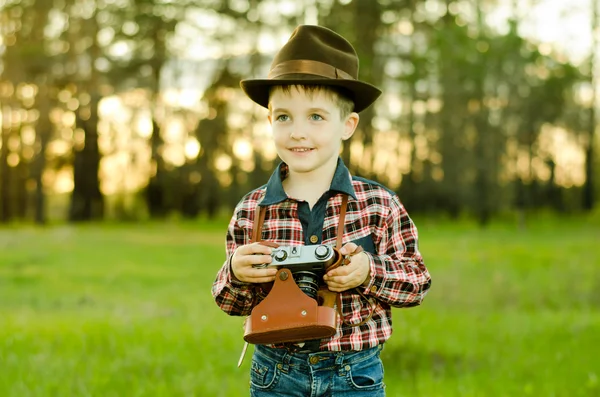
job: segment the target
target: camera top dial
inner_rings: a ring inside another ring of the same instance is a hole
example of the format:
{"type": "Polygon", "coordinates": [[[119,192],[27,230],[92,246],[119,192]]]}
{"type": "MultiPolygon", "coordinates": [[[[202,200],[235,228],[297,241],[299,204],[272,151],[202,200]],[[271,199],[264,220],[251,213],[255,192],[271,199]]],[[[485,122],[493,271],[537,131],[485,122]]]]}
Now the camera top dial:
{"type": "Polygon", "coordinates": [[[328,246],[324,245],[319,245],[321,246],[316,247],[315,252],[315,257],[320,260],[326,259],[329,255],[330,253],[330,249],[328,246]]]}
{"type": "Polygon", "coordinates": [[[276,261],[280,262],[284,261],[287,257],[288,256],[286,250],[277,250],[273,253],[273,257],[276,261]]]}

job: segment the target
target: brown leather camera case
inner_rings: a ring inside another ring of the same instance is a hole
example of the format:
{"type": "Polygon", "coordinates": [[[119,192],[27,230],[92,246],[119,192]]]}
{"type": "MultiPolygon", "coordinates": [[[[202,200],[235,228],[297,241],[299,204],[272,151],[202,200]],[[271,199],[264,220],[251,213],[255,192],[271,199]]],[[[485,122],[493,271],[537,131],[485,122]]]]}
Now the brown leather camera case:
{"type": "MultiPolygon", "coordinates": [[[[338,315],[336,311],[336,304],[338,293],[330,291],[325,285],[318,292],[318,300],[313,299],[304,293],[295,282],[291,271],[286,268],[282,268],[277,272],[275,280],[267,295],[253,310],[246,320],[244,326],[244,340],[249,343],[258,344],[274,344],[288,342],[299,342],[307,340],[331,337],[335,334],[338,320],[338,315]]],[[[337,256],[336,260],[329,269],[339,266],[344,261],[339,253],[341,246],[344,228],[346,208],[348,197],[344,195],[339,218],[337,243],[334,249],[337,256]]],[[[260,207],[257,211],[258,215],[253,232],[253,242],[259,242],[265,214],[265,207],[260,207]]]]}
{"type": "Polygon", "coordinates": [[[336,333],[337,313],[334,307],[336,294],[325,289],[319,291],[319,300],[323,299],[323,305],[319,306],[317,300],[310,298],[298,287],[289,269],[281,268],[277,273],[274,283],[267,297],[255,307],[251,314],[246,320],[244,340],[254,344],[271,344],[289,342],[296,342],[313,339],[331,337],[336,333]]]}

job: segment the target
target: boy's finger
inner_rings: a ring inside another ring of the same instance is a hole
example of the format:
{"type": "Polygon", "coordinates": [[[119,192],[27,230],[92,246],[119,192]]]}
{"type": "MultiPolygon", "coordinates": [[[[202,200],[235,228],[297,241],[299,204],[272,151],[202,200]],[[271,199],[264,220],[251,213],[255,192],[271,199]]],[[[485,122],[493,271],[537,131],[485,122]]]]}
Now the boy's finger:
{"type": "Polygon", "coordinates": [[[344,275],[335,275],[331,276],[329,275],[325,275],[324,277],[324,281],[329,285],[331,284],[342,285],[346,283],[347,279],[348,278],[344,275]]]}
{"type": "Polygon", "coordinates": [[[358,246],[354,243],[347,243],[347,244],[343,246],[340,250],[340,254],[345,255],[347,255],[355,251],[358,246]]]}
{"type": "Polygon", "coordinates": [[[349,288],[344,285],[346,284],[334,283],[328,283],[328,289],[331,291],[336,292],[340,292],[344,291],[348,289],[349,288]]]}
{"type": "Polygon", "coordinates": [[[252,283],[268,283],[274,281],[274,277],[269,277],[267,278],[260,278],[252,279],[252,283]]]}
{"type": "Polygon", "coordinates": [[[342,274],[338,270],[337,268],[335,269],[330,271],[325,274],[323,278],[325,279],[323,280],[330,280],[335,277],[341,276],[342,274]]]}
{"type": "Polygon", "coordinates": [[[356,270],[355,268],[356,268],[355,264],[349,263],[348,265],[344,266],[340,266],[326,273],[327,276],[335,277],[336,276],[346,276],[350,274],[356,270]]]}
{"type": "Polygon", "coordinates": [[[271,253],[271,248],[267,246],[263,245],[259,243],[254,243],[247,245],[241,246],[237,249],[236,253],[239,255],[246,255],[261,254],[270,255],[271,253]]]}
{"type": "MultiPolygon", "coordinates": [[[[270,281],[272,281],[277,273],[277,269],[273,268],[261,269],[252,268],[247,274],[247,276],[253,279],[258,279],[270,278],[270,281]]],[[[255,281],[253,280],[253,282],[261,282],[259,281],[255,281]]]]}
{"type": "Polygon", "coordinates": [[[251,265],[254,267],[257,265],[266,265],[272,262],[272,258],[270,255],[252,254],[246,256],[246,260],[247,264],[251,265]]]}
{"type": "Polygon", "coordinates": [[[265,268],[245,267],[240,273],[240,277],[242,277],[245,281],[255,283],[262,282],[266,282],[261,280],[273,281],[275,277],[276,273],[276,269],[270,268],[265,268]]]}
{"type": "Polygon", "coordinates": [[[263,244],[259,243],[254,243],[247,246],[250,248],[250,253],[257,254],[261,254],[270,255],[272,251],[272,248],[263,244]]]}

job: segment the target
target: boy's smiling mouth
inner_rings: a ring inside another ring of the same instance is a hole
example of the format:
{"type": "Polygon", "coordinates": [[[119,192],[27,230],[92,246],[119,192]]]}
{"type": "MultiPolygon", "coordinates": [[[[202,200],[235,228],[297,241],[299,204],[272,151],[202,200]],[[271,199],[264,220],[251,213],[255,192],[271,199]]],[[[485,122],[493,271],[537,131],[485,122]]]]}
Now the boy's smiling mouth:
{"type": "Polygon", "coordinates": [[[300,153],[304,152],[308,152],[314,150],[314,148],[298,147],[293,147],[288,149],[291,151],[296,152],[300,152],[300,153]]]}

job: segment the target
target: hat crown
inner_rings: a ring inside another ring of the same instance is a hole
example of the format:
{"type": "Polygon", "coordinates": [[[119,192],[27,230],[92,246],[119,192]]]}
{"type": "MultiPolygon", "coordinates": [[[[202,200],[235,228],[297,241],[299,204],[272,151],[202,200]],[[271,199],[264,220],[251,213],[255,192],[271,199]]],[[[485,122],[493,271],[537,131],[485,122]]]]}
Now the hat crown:
{"type": "Polygon", "coordinates": [[[310,85],[325,86],[339,89],[344,91],[344,95],[354,102],[354,111],[359,112],[371,105],[381,95],[381,90],[374,86],[358,79],[359,61],[357,54],[350,42],[330,29],[315,25],[300,25],[293,32],[288,40],[275,56],[266,79],[248,79],[240,81],[240,86],[252,101],[266,108],[269,106],[270,89],[275,86],[288,85],[310,85]]]}
{"type": "Polygon", "coordinates": [[[289,61],[295,61],[306,60],[315,61],[329,65],[336,69],[343,71],[354,79],[358,79],[359,62],[357,54],[352,45],[344,38],[340,35],[329,29],[321,26],[311,25],[300,25],[293,32],[287,42],[276,55],[271,65],[271,70],[289,61]]]}

